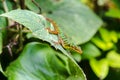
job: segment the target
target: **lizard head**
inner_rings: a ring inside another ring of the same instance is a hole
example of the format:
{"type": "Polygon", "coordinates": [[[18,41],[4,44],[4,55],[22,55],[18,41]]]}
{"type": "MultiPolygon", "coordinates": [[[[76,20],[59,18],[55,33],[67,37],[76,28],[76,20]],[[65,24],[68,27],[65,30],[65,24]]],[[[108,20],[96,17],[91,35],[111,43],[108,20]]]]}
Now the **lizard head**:
{"type": "Polygon", "coordinates": [[[78,46],[73,46],[72,49],[73,50],[81,54],[82,54],[82,51],[80,47],[78,46]]]}

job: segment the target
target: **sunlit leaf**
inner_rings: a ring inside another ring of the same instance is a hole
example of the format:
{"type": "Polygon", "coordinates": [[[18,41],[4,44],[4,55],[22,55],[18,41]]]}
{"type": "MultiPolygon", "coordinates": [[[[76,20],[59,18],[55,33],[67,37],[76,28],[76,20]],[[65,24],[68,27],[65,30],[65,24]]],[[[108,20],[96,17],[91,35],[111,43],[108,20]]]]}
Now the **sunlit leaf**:
{"type": "Polygon", "coordinates": [[[107,13],[106,11],[106,16],[112,17],[115,18],[120,18],[120,10],[118,9],[110,9],[107,13]]]}
{"type": "Polygon", "coordinates": [[[100,61],[93,59],[90,60],[90,65],[95,74],[101,79],[104,79],[108,74],[109,68],[108,63],[106,59],[98,60],[100,61]]]}
{"type": "Polygon", "coordinates": [[[120,33],[117,34],[117,35],[120,40],[120,33]]]}
{"type": "Polygon", "coordinates": [[[111,31],[110,33],[111,41],[114,41],[112,42],[117,43],[118,41],[118,36],[117,35],[118,33],[114,31],[111,31]]]}
{"type": "Polygon", "coordinates": [[[106,29],[104,28],[100,28],[99,31],[102,39],[106,42],[110,42],[111,40],[110,32],[106,29]]]}
{"type": "Polygon", "coordinates": [[[112,41],[116,43],[118,40],[117,33],[114,31],[108,31],[107,29],[103,28],[102,27],[99,31],[102,39],[106,42],[111,42],[112,41]]]}
{"type": "MultiPolygon", "coordinates": [[[[42,9],[42,13],[46,16],[53,19],[58,25],[61,29],[67,36],[68,37],[75,43],[78,44],[84,43],[90,40],[97,31],[98,29],[102,24],[102,22],[98,16],[97,16],[86,6],[82,4],[81,4],[79,0],[43,0],[45,1],[41,0],[35,0],[41,8],[42,9]]],[[[37,8],[38,9],[33,9],[36,8],[32,5],[35,5],[30,1],[32,0],[26,0],[26,4],[29,9],[33,10],[34,11],[39,9],[37,8]]]]}
{"type": "Polygon", "coordinates": [[[92,42],[101,49],[105,51],[108,50],[112,49],[114,46],[113,42],[109,41],[110,42],[106,42],[102,40],[100,40],[102,39],[98,37],[94,37],[93,39],[92,37],[92,42]]]}
{"type": "Polygon", "coordinates": [[[107,55],[107,59],[109,63],[110,66],[116,68],[120,68],[120,54],[114,51],[110,51],[107,55]]]}
{"type": "Polygon", "coordinates": [[[53,50],[52,48],[45,44],[42,44],[35,42],[31,43],[30,43],[26,45],[23,51],[17,60],[11,63],[9,67],[8,67],[6,71],[6,75],[8,78],[8,80],[86,80],[84,75],[80,68],[74,64],[74,62],[69,58],[64,55],[53,50]]]}

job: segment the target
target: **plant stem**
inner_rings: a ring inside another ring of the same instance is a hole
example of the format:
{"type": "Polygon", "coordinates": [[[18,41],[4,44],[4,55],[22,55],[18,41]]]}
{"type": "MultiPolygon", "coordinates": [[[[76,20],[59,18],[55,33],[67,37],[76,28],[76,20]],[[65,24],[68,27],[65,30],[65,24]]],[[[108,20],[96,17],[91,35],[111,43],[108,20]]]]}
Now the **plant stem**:
{"type": "Polygon", "coordinates": [[[8,7],[6,1],[7,0],[2,0],[3,7],[5,12],[8,12],[8,7]]]}
{"type": "MultiPolygon", "coordinates": [[[[8,12],[9,10],[7,5],[6,0],[2,0],[3,7],[5,12],[8,12]]],[[[11,22],[8,18],[8,24],[9,26],[11,22]]]]}
{"type": "Polygon", "coordinates": [[[42,9],[41,8],[35,0],[32,0],[33,3],[39,8],[40,12],[41,15],[42,13],[42,9]]]}
{"type": "Polygon", "coordinates": [[[21,51],[23,47],[23,36],[22,29],[22,25],[19,25],[19,43],[20,41],[19,47],[21,47],[17,50],[20,51],[21,51]]]}
{"type": "Polygon", "coordinates": [[[20,5],[21,9],[25,9],[25,0],[20,0],[20,5]]]}
{"type": "MultiPolygon", "coordinates": [[[[15,29],[8,29],[9,31],[18,33],[19,31],[15,29]]],[[[29,30],[22,30],[22,33],[28,33],[32,31],[29,30]]]]}

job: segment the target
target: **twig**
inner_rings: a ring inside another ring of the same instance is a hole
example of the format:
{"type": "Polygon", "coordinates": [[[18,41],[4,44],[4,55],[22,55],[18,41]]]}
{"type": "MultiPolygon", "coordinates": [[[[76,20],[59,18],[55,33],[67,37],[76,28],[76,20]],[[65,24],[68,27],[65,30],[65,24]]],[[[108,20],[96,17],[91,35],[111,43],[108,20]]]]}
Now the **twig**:
{"type": "Polygon", "coordinates": [[[25,9],[25,0],[20,0],[20,5],[21,9],[25,9]]]}
{"type": "Polygon", "coordinates": [[[16,52],[17,53],[23,49],[23,34],[22,29],[22,25],[19,25],[19,44],[20,42],[19,47],[16,52]]]}
{"type": "Polygon", "coordinates": [[[41,15],[42,13],[42,9],[41,8],[35,0],[32,0],[33,3],[39,8],[40,12],[41,15]]]}
{"type": "MultiPolygon", "coordinates": [[[[8,12],[9,10],[7,5],[6,0],[2,0],[3,7],[5,12],[8,12]]],[[[11,22],[8,18],[8,24],[9,26],[11,22]]]]}
{"type": "Polygon", "coordinates": [[[7,11],[8,13],[8,7],[6,3],[6,0],[2,0],[3,7],[6,13],[7,11]]]}

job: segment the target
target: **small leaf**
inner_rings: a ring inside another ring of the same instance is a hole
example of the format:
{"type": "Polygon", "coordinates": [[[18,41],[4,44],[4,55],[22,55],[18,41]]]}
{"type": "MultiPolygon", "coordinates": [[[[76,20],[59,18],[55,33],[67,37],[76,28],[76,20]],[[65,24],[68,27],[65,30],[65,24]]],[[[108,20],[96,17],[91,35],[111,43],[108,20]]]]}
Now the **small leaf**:
{"type": "Polygon", "coordinates": [[[91,59],[90,61],[90,65],[95,74],[101,79],[104,79],[108,74],[109,68],[108,63],[106,59],[103,59],[98,61],[94,59],[91,59]]]}
{"type": "Polygon", "coordinates": [[[99,30],[102,40],[104,40],[106,42],[110,42],[111,40],[110,32],[106,29],[104,28],[100,28],[99,30]]]}
{"type": "Polygon", "coordinates": [[[119,42],[118,41],[118,39],[117,32],[113,31],[110,32],[111,40],[115,43],[119,42]]]}
{"type": "Polygon", "coordinates": [[[117,34],[117,35],[120,40],[120,33],[117,34]]]}
{"type": "Polygon", "coordinates": [[[101,49],[105,51],[112,49],[114,46],[115,45],[111,42],[106,42],[102,40],[98,37],[97,36],[93,38],[92,37],[92,42],[101,49]]]}
{"type": "Polygon", "coordinates": [[[99,50],[96,46],[91,43],[88,43],[82,46],[83,51],[82,58],[85,59],[92,59],[92,58],[100,56],[101,54],[99,50]]]}
{"type": "Polygon", "coordinates": [[[108,61],[110,66],[114,68],[120,68],[120,54],[114,51],[110,51],[107,55],[107,59],[108,61]]]}
{"type": "Polygon", "coordinates": [[[111,7],[111,10],[110,8],[108,12],[106,12],[106,16],[116,18],[120,18],[120,10],[118,9],[113,8],[113,10],[111,7]]]}
{"type": "Polygon", "coordinates": [[[17,60],[11,63],[8,67],[6,71],[6,75],[8,78],[8,80],[86,80],[84,74],[81,69],[77,66],[76,65],[72,60],[64,55],[53,50],[52,48],[45,44],[34,42],[27,44],[24,49],[23,51],[17,60]]]}

